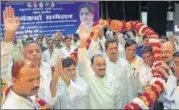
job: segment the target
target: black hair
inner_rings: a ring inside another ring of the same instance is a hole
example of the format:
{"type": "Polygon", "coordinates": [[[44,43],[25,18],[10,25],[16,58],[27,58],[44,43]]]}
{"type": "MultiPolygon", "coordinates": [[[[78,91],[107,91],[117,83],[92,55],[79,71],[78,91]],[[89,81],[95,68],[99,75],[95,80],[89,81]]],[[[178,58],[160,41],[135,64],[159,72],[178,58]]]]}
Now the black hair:
{"type": "Polygon", "coordinates": [[[70,67],[68,66],[75,65],[75,62],[70,58],[68,57],[62,60],[62,64],[63,68],[70,67]]]}
{"type": "Polygon", "coordinates": [[[136,41],[135,41],[131,39],[130,39],[126,41],[125,46],[125,50],[128,46],[129,47],[133,45],[137,45],[136,41]]]}
{"type": "Polygon", "coordinates": [[[69,39],[71,40],[71,37],[67,36],[65,36],[64,40],[69,39]]]}
{"type": "Polygon", "coordinates": [[[175,57],[179,57],[179,51],[178,51],[172,56],[175,57]]]}
{"type": "Polygon", "coordinates": [[[142,48],[142,52],[143,54],[147,52],[152,52],[152,50],[151,46],[145,46],[142,48]]]}
{"type": "Polygon", "coordinates": [[[34,41],[34,39],[30,37],[29,37],[25,40],[27,41],[25,42],[34,41]]]}
{"type": "Polygon", "coordinates": [[[85,4],[80,5],[78,9],[79,12],[79,14],[82,8],[87,8],[90,13],[94,14],[95,10],[94,11],[94,6],[92,4],[88,3],[83,3],[85,4]]]}
{"type": "Polygon", "coordinates": [[[103,55],[99,54],[95,54],[91,59],[91,64],[94,64],[94,59],[97,57],[103,57],[103,55]]]}
{"type": "Polygon", "coordinates": [[[107,38],[105,44],[105,49],[107,49],[110,43],[116,43],[118,46],[118,43],[115,39],[111,38],[107,38]]]}
{"type": "Polygon", "coordinates": [[[79,34],[75,33],[75,34],[72,35],[79,38],[79,34]]]}

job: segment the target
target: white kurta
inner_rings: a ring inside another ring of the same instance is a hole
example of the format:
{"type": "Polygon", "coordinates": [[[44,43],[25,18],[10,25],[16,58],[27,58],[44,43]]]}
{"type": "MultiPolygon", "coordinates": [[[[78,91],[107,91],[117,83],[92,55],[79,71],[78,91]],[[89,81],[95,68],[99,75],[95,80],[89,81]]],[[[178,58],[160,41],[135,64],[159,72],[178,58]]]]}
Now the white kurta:
{"type": "Polygon", "coordinates": [[[152,70],[148,65],[144,63],[139,70],[139,78],[141,84],[143,84],[141,85],[145,87],[148,83],[149,85],[149,82],[152,78],[153,76],[151,70],[152,70]]]}
{"type": "Polygon", "coordinates": [[[102,78],[97,76],[97,75],[89,73],[91,72],[91,71],[89,67],[88,61],[86,55],[86,51],[88,51],[84,48],[80,48],[79,51],[79,71],[83,76],[88,83],[89,85],[89,90],[90,104],[90,108],[93,109],[117,109],[122,108],[124,104],[123,105],[123,100],[124,96],[122,96],[121,91],[122,91],[121,86],[124,86],[119,84],[120,84],[117,79],[111,75],[107,74],[105,74],[102,78]]]}
{"type": "Polygon", "coordinates": [[[50,53],[49,49],[45,50],[43,53],[43,61],[47,63],[51,66],[55,66],[56,64],[56,60],[58,55],[62,55],[60,53],[60,49],[56,49],[56,47],[52,53],[52,55],[50,55],[50,53]]]}
{"type": "MultiPolygon", "coordinates": [[[[164,94],[165,99],[167,99],[172,101],[171,105],[171,109],[179,109],[179,84],[177,87],[177,78],[175,76],[171,75],[170,75],[167,81],[167,87],[165,91],[165,96],[164,94]]],[[[164,109],[168,109],[165,107],[166,105],[165,101],[164,99],[164,109]]]]}
{"type": "Polygon", "coordinates": [[[14,92],[11,90],[10,90],[3,105],[2,104],[2,109],[18,109],[16,110],[21,109],[38,109],[36,104],[34,103],[29,99],[29,100],[18,95],[14,92]]]}
{"type": "Polygon", "coordinates": [[[72,52],[76,49],[72,44],[70,47],[71,48],[68,48],[65,46],[61,48],[61,51],[63,54],[64,55],[63,58],[69,57],[72,52]]]}
{"type": "Polygon", "coordinates": [[[65,80],[60,79],[58,82],[57,87],[57,93],[56,97],[54,97],[51,101],[51,106],[53,106],[55,110],[56,109],[88,109],[89,107],[89,101],[88,90],[88,86],[86,82],[79,76],[77,76],[77,77],[73,82],[71,79],[69,87],[67,87],[64,81],[65,80]]]}
{"type": "Polygon", "coordinates": [[[13,47],[12,42],[3,42],[1,46],[1,78],[2,78],[8,81],[9,84],[11,84],[12,77],[11,76],[11,71],[9,74],[9,67],[11,66],[10,61],[12,59],[10,54],[12,47],[13,47]]]}
{"type": "Polygon", "coordinates": [[[49,65],[46,63],[42,61],[41,63],[40,70],[40,76],[41,74],[40,82],[40,86],[38,92],[38,97],[42,99],[48,103],[48,99],[51,98],[51,92],[50,85],[52,78],[52,73],[50,65],[49,65]]]}

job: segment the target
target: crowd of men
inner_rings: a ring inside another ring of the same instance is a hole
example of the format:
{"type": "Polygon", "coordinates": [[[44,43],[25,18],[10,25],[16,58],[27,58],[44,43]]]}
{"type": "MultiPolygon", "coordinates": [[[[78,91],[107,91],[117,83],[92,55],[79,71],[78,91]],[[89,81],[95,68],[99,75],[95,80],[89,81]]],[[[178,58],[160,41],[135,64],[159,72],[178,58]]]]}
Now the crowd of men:
{"type": "MultiPolygon", "coordinates": [[[[36,105],[35,98],[37,97],[44,100],[48,108],[61,109],[121,109],[150,86],[150,81],[153,77],[152,72],[152,66],[154,62],[152,50],[149,42],[149,38],[143,37],[142,48],[138,49],[139,45],[135,40],[130,38],[126,39],[124,44],[120,41],[124,36],[120,33],[113,32],[111,36],[107,36],[103,28],[99,26],[100,34],[92,37],[90,45],[88,49],[86,47],[87,40],[86,33],[80,30],[83,26],[81,24],[78,30],[80,34],[74,34],[73,37],[67,36],[63,37],[62,33],[58,33],[46,39],[40,36],[35,39],[28,38],[26,43],[20,48],[16,45],[14,36],[20,25],[20,20],[15,17],[14,9],[12,7],[8,7],[4,10],[3,15],[5,30],[5,34],[1,49],[1,78],[7,80],[10,90],[2,103],[2,109],[38,109],[39,106],[36,105]],[[77,47],[78,49],[77,63],[70,58],[70,55],[77,47]],[[46,40],[47,47],[43,47],[43,40],[46,40]],[[18,54],[11,54],[15,52],[18,54]]],[[[155,68],[164,74],[167,86],[164,91],[151,109],[175,109],[179,108],[179,88],[178,84],[179,78],[179,56],[177,41],[174,36],[168,37],[165,36],[165,39],[161,37],[161,53],[163,60],[158,62],[160,65],[155,68]]],[[[88,28],[85,28],[87,33],[88,28]]]]}

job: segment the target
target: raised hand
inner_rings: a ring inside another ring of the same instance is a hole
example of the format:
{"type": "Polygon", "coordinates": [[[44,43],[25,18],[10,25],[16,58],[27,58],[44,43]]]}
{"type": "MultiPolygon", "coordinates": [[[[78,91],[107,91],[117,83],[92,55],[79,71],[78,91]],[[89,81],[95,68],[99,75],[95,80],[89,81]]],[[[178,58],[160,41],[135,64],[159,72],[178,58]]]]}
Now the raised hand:
{"type": "Polygon", "coordinates": [[[14,37],[15,33],[18,29],[20,25],[20,20],[16,17],[15,16],[14,10],[10,5],[8,8],[7,6],[3,12],[3,16],[5,31],[5,35],[4,40],[5,42],[12,41],[13,37],[14,37]]]}
{"type": "Polygon", "coordinates": [[[3,12],[3,17],[4,21],[5,31],[16,32],[20,25],[20,20],[16,17],[15,16],[14,10],[10,5],[8,8],[7,6],[3,12]]]}
{"type": "Polygon", "coordinates": [[[82,48],[86,46],[86,42],[88,38],[89,34],[89,32],[86,26],[87,25],[81,24],[79,28],[80,42],[80,48],[82,48]]]}

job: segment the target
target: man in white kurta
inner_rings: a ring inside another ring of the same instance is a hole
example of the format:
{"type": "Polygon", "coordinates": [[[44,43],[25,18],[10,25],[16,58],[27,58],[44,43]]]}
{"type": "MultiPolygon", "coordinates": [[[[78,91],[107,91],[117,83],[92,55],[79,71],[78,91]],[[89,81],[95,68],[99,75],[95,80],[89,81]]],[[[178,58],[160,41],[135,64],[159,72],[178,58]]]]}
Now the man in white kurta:
{"type": "MultiPolygon", "coordinates": [[[[105,41],[105,50],[107,51],[103,51],[106,53],[102,54],[105,56],[106,64],[106,74],[109,74],[116,77],[120,82],[122,85],[126,85],[127,86],[123,86],[121,93],[124,97],[123,102],[124,105],[131,101],[132,99],[138,95],[138,89],[140,89],[141,88],[137,86],[139,85],[134,83],[136,83],[136,79],[134,77],[132,73],[132,69],[130,65],[128,64],[126,60],[123,59],[118,56],[119,52],[118,51],[118,42],[114,39],[110,38],[106,40],[105,41]]],[[[93,44],[94,40],[90,46],[93,47],[92,49],[87,51],[89,52],[88,54],[92,56],[95,50],[95,52],[96,52],[98,48],[94,48],[94,47],[98,47],[98,45],[94,43],[93,44]]]]}
{"type": "Polygon", "coordinates": [[[69,37],[65,37],[64,41],[65,39],[65,44],[61,49],[61,53],[62,51],[64,56],[61,57],[65,58],[69,57],[72,52],[77,48],[72,45],[71,44],[71,38],[69,37]]]}
{"type": "Polygon", "coordinates": [[[53,98],[53,99],[50,103],[53,107],[55,109],[86,109],[90,108],[88,106],[89,102],[88,93],[88,87],[85,81],[79,76],[77,76],[77,77],[74,81],[70,80],[70,84],[68,87],[65,83],[63,79],[61,79],[58,81],[57,88],[57,94],[55,98],[53,98]]]}
{"type": "MultiPolygon", "coordinates": [[[[78,55],[79,63],[78,61],[79,67],[79,73],[81,73],[87,82],[89,86],[90,107],[92,109],[119,109],[123,107],[123,103],[122,98],[124,97],[120,94],[122,89],[120,87],[124,85],[120,85],[120,84],[116,78],[111,75],[107,74],[106,75],[105,68],[105,64],[99,68],[96,65],[96,68],[98,68],[99,71],[104,71],[104,73],[103,75],[99,75],[103,73],[98,73],[98,74],[94,72],[94,70],[95,66],[93,69],[93,74],[90,73],[91,71],[89,67],[89,62],[87,57],[86,56],[86,52],[87,52],[86,48],[79,48],[79,57],[78,55]]],[[[104,58],[101,56],[96,56],[96,59],[100,60],[101,58],[105,62],[104,58]]],[[[95,59],[94,57],[93,61],[95,59]]],[[[101,63],[103,63],[102,61],[101,63]]],[[[98,65],[100,65],[99,63],[98,65]]]]}
{"type": "Polygon", "coordinates": [[[21,60],[14,63],[12,69],[12,76],[13,78],[12,85],[6,92],[6,97],[4,102],[2,105],[2,109],[39,109],[37,104],[30,99],[30,96],[33,96],[37,94],[39,86],[40,73],[39,68],[30,61],[26,60],[21,60]],[[19,64],[24,64],[23,66],[19,66],[19,64]]]}
{"type": "Polygon", "coordinates": [[[55,66],[56,64],[56,59],[57,57],[60,53],[60,49],[55,48],[54,40],[50,38],[50,39],[47,40],[47,43],[48,49],[44,51],[42,55],[43,59],[43,61],[47,63],[51,66],[55,66]]]}
{"type": "Polygon", "coordinates": [[[53,77],[58,77],[56,81],[53,83],[52,81],[52,87],[50,88],[54,89],[51,91],[55,91],[52,94],[52,96],[56,96],[54,98],[49,101],[51,105],[55,109],[89,109],[89,103],[88,90],[88,86],[87,84],[82,77],[78,76],[78,74],[76,74],[76,68],[74,62],[69,58],[65,58],[67,59],[64,59],[62,64],[60,64],[64,66],[62,68],[59,67],[60,63],[56,69],[60,68],[59,70],[60,71],[60,72],[56,71],[54,73],[53,77]],[[61,69],[63,69],[64,72],[61,72],[60,70],[61,69]],[[55,75],[55,74],[59,74],[56,76],[55,75]]]}
{"type": "Polygon", "coordinates": [[[178,99],[179,95],[179,52],[177,52],[173,55],[174,57],[173,59],[174,65],[172,73],[168,73],[170,74],[167,81],[165,93],[164,97],[164,101],[163,106],[164,104],[164,109],[178,109],[179,107],[179,97],[178,99]]]}
{"type": "Polygon", "coordinates": [[[144,63],[142,64],[139,70],[139,78],[140,82],[142,85],[144,87],[149,85],[149,82],[152,78],[153,77],[152,72],[152,67],[154,60],[153,61],[152,48],[149,46],[144,46],[142,50],[142,55],[144,63]]]}

